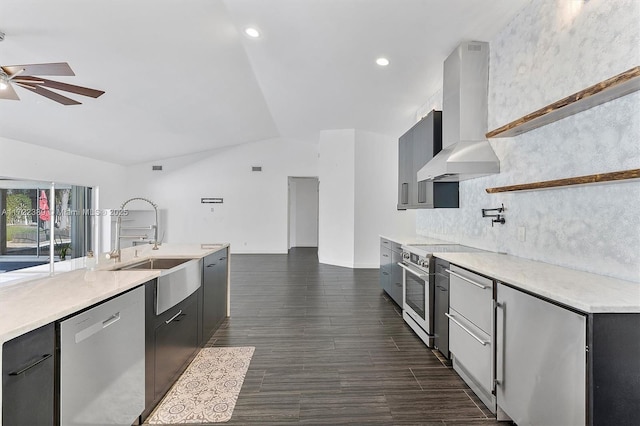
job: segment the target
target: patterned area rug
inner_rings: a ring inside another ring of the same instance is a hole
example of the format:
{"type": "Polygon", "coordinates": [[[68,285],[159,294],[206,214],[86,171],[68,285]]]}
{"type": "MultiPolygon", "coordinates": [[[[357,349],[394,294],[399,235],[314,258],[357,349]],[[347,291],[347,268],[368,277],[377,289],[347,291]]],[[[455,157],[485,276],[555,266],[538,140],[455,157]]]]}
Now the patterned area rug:
{"type": "Polygon", "coordinates": [[[149,424],[192,424],[225,422],[230,420],[255,348],[251,347],[214,347],[201,349],[196,357],[145,422],[149,424]]]}

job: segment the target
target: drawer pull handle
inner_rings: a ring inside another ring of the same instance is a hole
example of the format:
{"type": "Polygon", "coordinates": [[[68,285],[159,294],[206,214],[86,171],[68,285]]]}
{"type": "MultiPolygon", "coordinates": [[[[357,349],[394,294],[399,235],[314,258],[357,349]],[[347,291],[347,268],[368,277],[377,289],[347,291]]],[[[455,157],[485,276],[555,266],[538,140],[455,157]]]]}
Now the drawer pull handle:
{"type": "Polygon", "coordinates": [[[483,340],[477,336],[470,330],[458,321],[456,320],[454,316],[447,313],[445,313],[445,317],[446,316],[452,321],[460,327],[471,336],[481,344],[484,346],[491,342],[483,340]]]}
{"type": "Polygon", "coordinates": [[[383,254],[383,257],[389,257],[388,254],[383,254]]]}
{"type": "Polygon", "coordinates": [[[52,357],[52,354],[44,354],[46,355],[42,355],[39,359],[27,366],[22,368],[21,369],[14,372],[9,373],[9,376],[17,376],[24,373],[34,367],[52,357]]]}
{"type": "Polygon", "coordinates": [[[179,310],[175,315],[168,320],[165,321],[165,324],[168,324],[173,321],[179,316],[182,314],[182,310],[179,310]]]}
{"type": "Polygon", "coordinates": [[[488,287],[487,286],[480,284],[472,280],[454,272],[448,269],[445,270],[445,271],[456,277],[461,279],[478,287],[482,289],[486,289],[488,287]]]}

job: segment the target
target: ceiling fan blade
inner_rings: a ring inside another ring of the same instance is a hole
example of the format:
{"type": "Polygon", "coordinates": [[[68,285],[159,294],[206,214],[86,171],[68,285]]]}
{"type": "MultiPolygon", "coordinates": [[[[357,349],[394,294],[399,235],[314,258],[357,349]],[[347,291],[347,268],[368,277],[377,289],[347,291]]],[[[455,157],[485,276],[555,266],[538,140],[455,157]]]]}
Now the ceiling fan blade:
{"type": "Polygon", "coordinates": [[[75,75],[68,63],[64,62],[58,63],[50,63],[36,64],[1,66],[1,67],[10,77],[14,74],[20,72],[20,70],[24,69],[20,75],[23,76],[44,75],[57,76],[73,76],[75,75]]]}
{"type": "Polygon", "coordinates": [[[0,99],[19,100],[19,98],[17,94],[11,84],[8,84],[6,88],[2,90],[0,90],[0,99]]]}
{"type": "Polygon", "coordinates": [[[96,98],[100,96],[106,92],[103,91],[69,84],[56,81],[33,77],[25,76],[27,77],[20,76],[13,81],[25,82],[26,83],[37,84],[54,89],[65,91],[89,97],[96,98]]]}
{"type": "MultiPolygon", "coordinates": [[[[72,99],[64,96],[57,93],[44,88],[38,85],[39,86],[34,86],[28,87],[34,92],[45,97],[64,105],[77,105],[82,103],[72,99]]],[[[27,87],[28,85],[21,83],[21,85],[27,87]]]]}

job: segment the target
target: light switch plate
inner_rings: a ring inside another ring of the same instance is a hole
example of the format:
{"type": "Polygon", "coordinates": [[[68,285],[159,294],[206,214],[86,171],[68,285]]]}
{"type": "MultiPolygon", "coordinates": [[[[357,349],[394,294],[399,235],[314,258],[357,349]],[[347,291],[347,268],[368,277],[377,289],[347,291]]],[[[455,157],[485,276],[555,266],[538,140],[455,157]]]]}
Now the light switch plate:
{"type": "Polygon", "coordinates": [[[526,238],[526,231],[524,226],[519,226],[518,229],[518,241],[523,242],[525,242],[526,238]]]}

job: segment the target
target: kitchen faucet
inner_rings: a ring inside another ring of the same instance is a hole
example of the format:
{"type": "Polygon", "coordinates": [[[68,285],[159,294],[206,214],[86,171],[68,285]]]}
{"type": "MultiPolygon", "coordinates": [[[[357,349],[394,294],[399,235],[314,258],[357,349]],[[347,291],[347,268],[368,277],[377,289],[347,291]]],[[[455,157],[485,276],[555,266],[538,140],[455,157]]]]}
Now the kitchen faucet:
{"type": "MultiPolygon", "coordinates": [[[[154,208],[155,216],[155,223],[151,226],[154,230],[154,243],[153,250],[158,250],[158,212],[157,205],[148,199],[140,197],[135,197],[125,201],[120,207],[120,210],[117,219],[116,224],[115,249],[107,254],[107,259],[114,259],[117,261],[121,261],[121,254],[120,241],[122,237],[120,234],[122,221],[122,213],[128,203],[138,200],[147,202],[154,208]]],[[[146,237],[139,237],[141,238],[147,238],[146,237]]]]}

